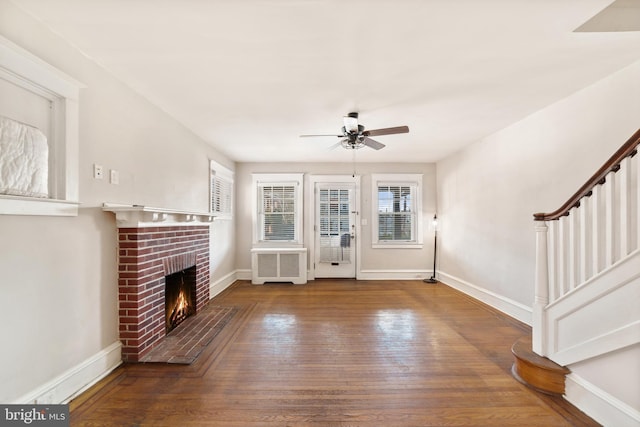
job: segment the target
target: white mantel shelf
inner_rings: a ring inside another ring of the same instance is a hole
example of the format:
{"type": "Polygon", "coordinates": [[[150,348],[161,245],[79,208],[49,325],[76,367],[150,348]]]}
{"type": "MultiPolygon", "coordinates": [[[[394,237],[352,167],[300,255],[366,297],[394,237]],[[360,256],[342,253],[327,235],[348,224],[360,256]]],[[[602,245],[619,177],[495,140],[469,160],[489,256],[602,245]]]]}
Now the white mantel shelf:
{"type": "Polygon", "coordinates": [[[116,224],[118,228],[166,227],[167,226],[189,226],[208,225],[213,222],[214,215],[210,213],[177,210],[152,207],[140,205],[126,205],[110,203],[103,203],[103,210],[114,213],[116,217],[116,224]]]}

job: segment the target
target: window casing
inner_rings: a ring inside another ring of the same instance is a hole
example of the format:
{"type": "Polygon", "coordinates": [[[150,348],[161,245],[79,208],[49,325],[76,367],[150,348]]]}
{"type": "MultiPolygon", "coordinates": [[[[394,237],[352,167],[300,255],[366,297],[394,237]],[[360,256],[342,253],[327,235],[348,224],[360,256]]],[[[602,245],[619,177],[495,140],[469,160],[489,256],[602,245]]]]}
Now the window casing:
{"type": "MultiPolygon", "coordinates": [[[[0,195],[0,214],[22,215],[74,216],[78,215],[79,181],[79,141],[78,136],[79,122],[78,103],[80,90],[83,85],[3,37],[0,37],[0,77],[5,85],[19,91],[28,92],[50,104],[47,120],[49,124],[47,127],[49,156],[49,198],[40,198],[0,195]]],[[[18,112],[12,108],[25,100],[18,99],[8,104],[1,114],[15,120],[22,121],[29,125],[34,125],[32,118],[14,117],[18,112]]]]}
{"type": "Polygon", "coordinates": [[[373,174],[372,179],[372,216],[373,220],[372,239],[374,248],[418,248],[422,246],[422,223],[421,212],[422,174],[373,174]]]}
{"type": "Polygon", "coordinates": [[[212,160],[210,163],[210,212],[220,219],[231,219],[233,216],[233,198],[234,176],[232,171],[212,160]]]}
{"type": "Polygon", "coordinates": [[[303,174],[253,174],[254,199],[256,204],[254,211],[254,244],[261,246],[302,246],[302,220],[303,174]]]}

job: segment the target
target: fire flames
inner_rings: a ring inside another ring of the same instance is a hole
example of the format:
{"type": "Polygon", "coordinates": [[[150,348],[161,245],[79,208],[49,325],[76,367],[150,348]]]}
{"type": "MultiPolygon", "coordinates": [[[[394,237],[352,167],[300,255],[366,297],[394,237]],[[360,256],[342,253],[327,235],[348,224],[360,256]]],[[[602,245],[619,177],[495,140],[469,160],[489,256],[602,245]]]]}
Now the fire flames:
{"type": "Polygon", "coordinates": [[[176,303],[170,314],[169,319],[169,325],[170,329],[173,329],[187,317],[191,314],[191,308],[187,299],[184,289],[181,289],[176,301],[176,303]]]}

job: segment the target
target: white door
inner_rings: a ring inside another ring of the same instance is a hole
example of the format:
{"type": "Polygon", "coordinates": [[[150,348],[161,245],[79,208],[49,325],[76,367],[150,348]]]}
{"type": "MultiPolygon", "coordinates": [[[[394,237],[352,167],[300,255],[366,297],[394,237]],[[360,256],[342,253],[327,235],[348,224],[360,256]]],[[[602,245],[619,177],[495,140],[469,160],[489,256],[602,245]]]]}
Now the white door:
{"type": "Polygon", "coordinates": [[[316,182],[314,191],[315,195],[315,219],[314,229],[315,277],[322,278],[356,278],[356,218],[357,214],[356,203],[356,185],[352,182],[316,182]]]}

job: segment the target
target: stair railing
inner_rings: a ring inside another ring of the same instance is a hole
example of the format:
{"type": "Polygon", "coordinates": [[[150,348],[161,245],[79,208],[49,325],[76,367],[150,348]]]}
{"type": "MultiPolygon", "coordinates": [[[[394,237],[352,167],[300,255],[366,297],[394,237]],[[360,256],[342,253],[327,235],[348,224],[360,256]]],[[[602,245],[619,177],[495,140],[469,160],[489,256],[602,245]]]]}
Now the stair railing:
{"type": "Polygon", "coordinates": [[[545,316],[545,307],[562,298],[588,280],[640,247],[640,155],[636,155],[640,141],[640,128],[581,188],[558,209],[550,213],[534,213],[536,236],[536,261],[532,340],[533,350],[540,355],[549,356],[545,336],[548,327],[545,316]]]}

